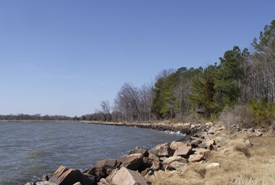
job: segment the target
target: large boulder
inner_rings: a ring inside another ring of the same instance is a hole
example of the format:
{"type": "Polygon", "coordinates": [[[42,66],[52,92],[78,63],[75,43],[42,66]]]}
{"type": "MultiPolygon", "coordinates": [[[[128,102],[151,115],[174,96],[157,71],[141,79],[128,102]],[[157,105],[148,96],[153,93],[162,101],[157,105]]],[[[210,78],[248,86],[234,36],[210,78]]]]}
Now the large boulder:
{"type": "Polygon", "coordinates": [[[118,160],[114,159],[106,159],[98,161],[95,165],[95,167],[102,168],[115,168],[119,166],[120,164],[120,162],[118,160]]]}
{"type": "Polygon", "coordinates": [[[84,173],[95,176],[95,180],[98,181],[102,178],[104,178],[111,174],[113,170],[120,166],[120,164],[122,163],[115,159],[105,159],[97,162],[94,167],[84,172],[84,173]]]}
{"type": "Polygon", "coordinates": [[[143,161],[143,155],[141,153],[137,153],[135,154],[131,154],[122,156],[119,160],[121,162],[121,166],[132,170],[140,170],[140,169],[143,165],[144,164],[143,161]]]}
{"type": "Polygon", "coordinates": [[[148,151],[158,156],[159,157],[168,157],[173,155],[173,150],[170,148],[168,143],[162,143],[164,144],[160,144],[156,146],[150,150],[148,151]]]}
{"type": "Polygon", "coordinates": [[[199,162],[203,160],[204,156],[205,155],[199,154],[193,154],[192,156],[191,154],[188,160],[190,162],[199,162]]]}
{"type": "Polygon", "coordinates": [[[129,152],[129,154],[135,154],[139,153],[143,155],[144,157],[148,157],[149,156],[149,152],[145,149],[144,148],[136,147],[136,148],[129,152]]]}
{"type": "Polygon", "coordinates": [[[49,180],[49,182],[54,183],[58,185],[72,185],[77,182],[79,182],[83,185],[95,185],[96,183],[92,176],[90,177],[81,173],[79,170],[69,169],[63,166],[60,166],[54,173],[52,177],[49,180]]]}
{"type": "Polygon", "coordinates": [[[176,150],[180,147],[186,146],[188,145],[184,142],[176,141],[174,141],[170,143],[170,148],[175,151],[176,150]]]}
{"type": "Polygon", "coordinates": [[[119,185],[148,185],[149,183],[142,175],[135,171],[130,170],[124,167],[122,167],[122,168],[115,172],[116,173],[112,175],[112,178],[110,184],[119,185]]]}
{"type": "Polygon", "coordinates": [[[181,156],[187,158],[189,155],[192,149],[192,147],[190,146],[185,145],[184,147],[184,145],[180,147],[174,152],[174,156],[181,156]]]}
{"type": "Polygon", "coordinates": [[[163,166],[165,170],[176,170],[180,169],[186,165],[187,164],[187,160],[186,159],[179,156],[171,156],[173,157],[166,158],[163,162],[163,166]]]}

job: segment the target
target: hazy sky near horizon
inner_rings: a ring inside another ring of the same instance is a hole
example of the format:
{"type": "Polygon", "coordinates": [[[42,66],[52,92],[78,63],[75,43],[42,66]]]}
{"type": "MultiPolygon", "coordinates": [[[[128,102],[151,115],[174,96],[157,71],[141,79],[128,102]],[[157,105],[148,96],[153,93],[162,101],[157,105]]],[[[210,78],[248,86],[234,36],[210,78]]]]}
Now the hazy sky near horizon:
{"type": "Polygon", "coordinates": [[[225,1],[217,0],[195,0],[191,1],[183,0],[90,0],[60,0],[56,1],[36,0],[0,0],[0,101],[0,114],[39,114],[78,116],[99,110],[101,100],[109,100],[111,104],[123,84],[127,82],[139,87],[148,82],[153,81],[156,75],[164,69],[177,69],[181,67],[203,67],[218,62],[226,50],[232,49],[235,44],[242,49],[246,47],[250,48],[254,37],[258,37],[265,25],[269,25],[275,17],[275,1],[269,0],[241,0],[229,0],[225,1]]]}

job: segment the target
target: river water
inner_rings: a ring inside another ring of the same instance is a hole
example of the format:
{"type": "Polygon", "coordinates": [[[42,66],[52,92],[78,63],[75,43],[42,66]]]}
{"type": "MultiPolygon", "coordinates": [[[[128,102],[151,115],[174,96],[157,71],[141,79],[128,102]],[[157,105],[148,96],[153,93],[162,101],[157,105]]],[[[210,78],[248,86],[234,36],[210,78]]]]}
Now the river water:
{"type": "Polygon", "coordinates": [[[52,173],[61,165],[71,168],[83,170],[87,169],[93,165],[98,160],[109,158],[116,158],[127,153],[136,146],[144,147],[149,149],[158,144],[165,142],[169,142],[173,140],[181,139],[183,136],[150,130],[143,129],[132,127],[122,127],[102,125],[85,124],[75,123],[43,123],[37,122],[25,123],[15,123],[9,122],[7,123],[0,123],[0,185],[22,185],[29,181],[34,180],[48,172],[52,173]]]}

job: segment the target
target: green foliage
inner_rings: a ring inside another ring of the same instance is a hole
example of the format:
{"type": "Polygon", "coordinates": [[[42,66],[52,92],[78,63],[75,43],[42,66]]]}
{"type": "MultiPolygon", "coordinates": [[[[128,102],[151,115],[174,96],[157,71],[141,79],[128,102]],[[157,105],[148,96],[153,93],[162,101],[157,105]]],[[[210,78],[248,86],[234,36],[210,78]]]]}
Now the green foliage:
{"type": "Polygon", "coordinates": [[[264,32],[260,32],[260,34],[259,39],[255,38],[254,39],[252,45],[257,51],[261,51],[269,47],[271,48],[272,46],[274,49],[275,45],[275,20],[273,20],[270,25],[266,25],[264,28],[264,32]]]}
{"type": "Polygon", "coordinates": [[[255,113],[255,123],[259,124],[263,123],[268,124],[274,118],[275,88],[275,77],[274,73],[275,67],[275,20],[272,20],[271,25],[265,26],[264,31],[260,33],[259,39],[254,39],[253,46],[255,50],[252,54],[248,52],[248,49],[241,50],[238,46],[234,46],[232,49],[225,52],[219,63],[215,63],[215,65],[210,65],[205,68],[189,68],[183,67],[174,72],[166,72],[159,76],[152,89],[151,113],[158,119],[175,119],[184,120],[191,114],[195,113],[195,115],[203,116],[208,119],[216,119],[226,106],[228,111],[223,114],[238,116],[234,119],[234,123],[238,117],[240,124],[248,126],[250,121],[247,116],[255,113]],[[249,107],[245,106],[252,99],[258,100],[252,102],[249,107]],[[265,103],[259,102],[259,100],[265,100],[265,103]]]}
{"type": "Polygon", "coordinates": [[[236,46],[231,50],[226,51],[223,58],[220,58],[220,65],[218,66],[215,78],[215,87],[214,85],[215,93],[215,101],[218,105],[218,110],[220,111],[226,106],[233,106],[236,104],[241,92],[239,84],[240,80],[243,78],[244,72],[241,66],[243,62],[242,53],[239,47],[236,46]]]}
{"type": "Polygon", "coordinates": [[[256,101],[254,100],[250,102],[250,106],[252,107],[253,111],[254,119],[254,123],[257,125],[270,125],[273,119],[275,119],[275,104],[271,102],[261,101],[256,101]]]}
{"type": "Polygon", "coordinates": [[[192,93],[189,96],[192,106],[195,110],[200,110],[200,112],[205,113],[207,117],[210,117],[213,112],[214,112],[215,106],[213,98],[214,98],[214,79],[216,68],[216,66],[209,65],[205,70],[201,72],[201,74],[196,77],[193,81],[192,89],[192,93]]]}

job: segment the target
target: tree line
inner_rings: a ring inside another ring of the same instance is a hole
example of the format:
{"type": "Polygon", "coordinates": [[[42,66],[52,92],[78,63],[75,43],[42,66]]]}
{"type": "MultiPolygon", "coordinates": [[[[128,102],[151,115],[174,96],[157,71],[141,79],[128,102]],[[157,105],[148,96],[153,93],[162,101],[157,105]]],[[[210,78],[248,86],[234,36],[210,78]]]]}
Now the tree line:
{"type": "Polygon", "coordinates": [[[0,115],[0,120],[5,120],[9,121],[18,120],[18,121],[23,120],[42,120],[49,121],[66,120],[73,120],[73,119],[77,120],[76,116],[75,118],[73,118],[68,116],[58,115],[44,115],[36,114],[32,115],[28,114],[18,114],[16,115],[10,114],[8,115],[0,115]]]}
{"type": "Polygon", "coordinates": [[[254,38],[251,52],[246,48],[242,49],[236,46],[225,52],[223,56],[219,58],[219,62],[208,66],[205,68],[190,68],[182,67],[176,70],[164,70],[157,75],[155,82],[147,84],[139,88],[129,83],[125,83],[121,88],[114,101],[114,105],[112,108],[108,101],[102,101],[101,106],[101,110],[95,113],[82,116],[80,119],[104,121],[144,121],[170,119],[185,120],[189,117],[195,116],[199,116],[207,118],[217,118],[225,108],[233,108],[237,106],[241,106],[252,111],[255,118],[255,123],[259,119],[268,119],[269,122],[275,116],[274,112],[275,94],[275,20],[273,20],[270,25],[266,25],[258,38],[254,38]]]}

